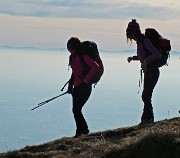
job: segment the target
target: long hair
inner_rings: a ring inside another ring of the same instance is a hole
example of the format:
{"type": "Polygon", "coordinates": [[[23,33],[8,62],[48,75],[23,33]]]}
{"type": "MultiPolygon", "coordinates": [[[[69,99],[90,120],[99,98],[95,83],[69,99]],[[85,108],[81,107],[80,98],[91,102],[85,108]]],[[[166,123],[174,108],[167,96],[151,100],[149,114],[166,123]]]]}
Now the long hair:
{"type": "Polygon", "coordinates": [[[136,21],[136,19],[131,19],[133,20],[129,22],[128,25],[127,29],[126,30],[127,43],[130,41],[132,45],[132,43],[133,36],[139,37],[141,34],[140,26],[139,25],[136,21]]]}
{"type": "Polygon", "coordinates": [[[132,39],[129,33],[127,32],[126,31],[127,42],[128,44],[130,40],[130,46],[132,43],[132,39]]]}

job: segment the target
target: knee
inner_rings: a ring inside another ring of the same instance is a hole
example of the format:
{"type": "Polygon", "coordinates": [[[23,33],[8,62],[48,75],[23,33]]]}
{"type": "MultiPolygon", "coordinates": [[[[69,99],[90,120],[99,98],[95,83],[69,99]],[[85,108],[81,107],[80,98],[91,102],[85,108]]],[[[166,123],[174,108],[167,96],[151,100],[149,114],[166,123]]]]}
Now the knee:
{"type": "Polygon", "coordinates": [[[145,92],[143,92],[141,97],[143,102],[147,101],[146,100],[146,96],[145,92]]]}
{"type": "Polygon", "coordinates": [[[142,96],[143,97],[141,97],[143,102],[151,101],[151,98],[152,94],[151,93],[147,91],[143,91],[142,96]]]}
{"type": "Polygon", "coordinates": [[[72,109],[73,114],[75,114],[75,115],[81,112],[81,108],[77,107],[78,106],[74,106],[72,109]]]}

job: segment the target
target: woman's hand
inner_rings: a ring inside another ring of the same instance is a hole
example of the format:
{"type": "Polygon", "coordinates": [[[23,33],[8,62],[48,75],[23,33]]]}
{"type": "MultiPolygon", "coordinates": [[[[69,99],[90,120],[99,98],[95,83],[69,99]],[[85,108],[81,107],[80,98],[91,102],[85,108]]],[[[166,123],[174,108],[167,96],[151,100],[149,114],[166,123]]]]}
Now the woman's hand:
{"type": "Polygon", "coordinates": [[[141,66],[144,72],[147,72],[147,61],[145,60],[143,60],[143,63],[142,61],[141,66]]]}
{"type": "Polygon", "coordinates": [[[72,94],[73,92],[73,84],[69,82],[68,87],[68,91],[67,89],[68,94],[72,94]]]}
{"type": "Polygon", "coordinates": [[[127,60],[129,63],[134,59],[132,57],[128,57],[127,60]]]}

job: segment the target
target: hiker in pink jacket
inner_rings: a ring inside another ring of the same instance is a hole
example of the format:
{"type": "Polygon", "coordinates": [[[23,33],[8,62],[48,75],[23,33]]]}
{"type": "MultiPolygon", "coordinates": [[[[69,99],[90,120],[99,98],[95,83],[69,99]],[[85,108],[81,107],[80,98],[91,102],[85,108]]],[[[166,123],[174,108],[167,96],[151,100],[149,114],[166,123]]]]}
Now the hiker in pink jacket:
{"type": "Polygon", "coordinates": [[[83,134],[88,134],[89,132],[88,126],[86,121],[82,113],[82,108],[85,104],[89,98],[92,90],[92,86],[91,81],[98,71],[100,67],[98,64],[87,55],[80,55],[82,54],[81,49],[81,42],[78,38],[74,37],[72,37],[68,40],[67,44],[67,48],[70,53],[71,53],[69,63],[72,69],[72,73],[68,88],[68,93],[71,93],[73,98],[73,111],[74,117],[76,124],[76,133],[74,137],[76,138],[83,134]],[[83,64],[84,61],[90,68],[88,72],[84,73],[85,72],[85,68],[83,64]]]}

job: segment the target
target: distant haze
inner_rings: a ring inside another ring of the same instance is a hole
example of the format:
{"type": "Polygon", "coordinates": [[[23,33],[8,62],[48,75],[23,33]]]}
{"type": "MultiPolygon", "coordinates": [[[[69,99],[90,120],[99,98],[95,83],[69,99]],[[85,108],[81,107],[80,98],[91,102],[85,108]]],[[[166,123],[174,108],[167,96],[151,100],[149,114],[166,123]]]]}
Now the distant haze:
{"type": "Polygon", "coordinates": [[[139,0],[135,1],[131,0],[124,1],[112,0],[107,1],[99,0],[85,0],[87,1],[79,0],[40,0],[36,1],[30,0],[0,0],[0,17],[1,21],[0,26],[0,46],[4,45],[46,48],[65,48],[67,40],[72,36],[76,36],[80,38],[80,40],[87,40],[87,39],[96,41],[101,49],[116,50],[135,49],[135,44],[129,45],[126,40],[125,31],[128,23],[132,18],[136,18],[140,25],[143,33],[146,27],[154,27],[163,35],[171,39],[172,45],[172,49],[178,51],[180,50],[180,45],[179,47],[180,39],[179,40],[180,32],[179,33],[180,24],[179,20],[180,14],[180,0],[175,0],[171,1],[167,0],[162,0],[158,1],[154,0],[148,1],[139,0]]]}

